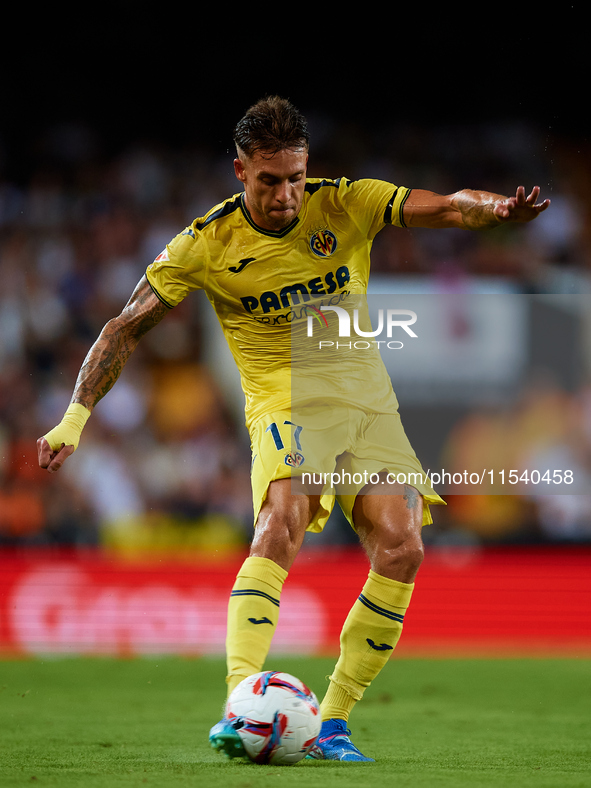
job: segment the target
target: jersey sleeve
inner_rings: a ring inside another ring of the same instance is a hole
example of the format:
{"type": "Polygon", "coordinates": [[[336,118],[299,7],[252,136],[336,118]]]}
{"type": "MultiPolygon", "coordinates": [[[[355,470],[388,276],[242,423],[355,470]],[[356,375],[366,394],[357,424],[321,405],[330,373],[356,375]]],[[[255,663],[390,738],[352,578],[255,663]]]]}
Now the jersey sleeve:
{"type": "Polygon", "coordinates": [[[147,279],[152,289],[159,299],[167,306],[171,308],[180,303],[190,292],[204,287],[207,265],[207,255],[205,245],[200,235],[191,225],[172,240],[158,257],[147,267],[146,274],[147,279]]]}
{"type": "Polygon", "coordinates": [[[403,216],[403,208],[411,190],[405,187],[398,186],[386,181],[370,179],[362,179],[355,181],[346,181],[343,190],[343,195],[350,211],[355,215],[357,223],[363,228],[369,238],[373,238],[385,225],[390,224],[400,227],[406,227],[403,216]]]}
{"type": "Polygon", "coordinates": [[[406,227],[404,220],[403,212],[404,206],[411,192],[411,189],[404,187],[394,187],[394,191],[386,209],[385,223],[404,228],[406,227]]]}

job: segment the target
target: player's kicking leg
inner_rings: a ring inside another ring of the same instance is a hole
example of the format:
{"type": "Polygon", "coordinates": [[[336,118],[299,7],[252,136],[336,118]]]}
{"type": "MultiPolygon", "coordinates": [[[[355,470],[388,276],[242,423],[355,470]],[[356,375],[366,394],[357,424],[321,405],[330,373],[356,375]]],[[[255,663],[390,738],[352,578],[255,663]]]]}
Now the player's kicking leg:
{"type": "Polygon", "coordinates": [[[400,485],[400,494],[387,496],[367,494],[358,496],[353,511],[355,526],[372,566],[366,584],[347,617],[341,633],[341,653],[330,680],[330,684],[321,706],[323,725],[317,744],[309,757],[320,759],[362,761],[373,760],[363,755],[352,743],[347,725],[349,714],[366,689],[388,661],[401,635],[404,616],[409,605],[415,578],[423,556],[421,533],[422,521],[422,497],[414,488],[400,485]]]}
{"type": "MultiPolygon", "coordinates": [[[[226,678],[228,694],[245,678],[262,670],[277,624],[282,586],[302,544],[306,529],[319,506],[319,496],[292,495],[290,478],[270,482],[266,499],[260,511],[249,556],[240,569],[231,593],[228,608],[228,624],[226,646],[228,674],[226,678]]],[[[210,730],[210,745],[230,758],[245,756],[239,735],[229,719],[224,718],[210,730]]]]}

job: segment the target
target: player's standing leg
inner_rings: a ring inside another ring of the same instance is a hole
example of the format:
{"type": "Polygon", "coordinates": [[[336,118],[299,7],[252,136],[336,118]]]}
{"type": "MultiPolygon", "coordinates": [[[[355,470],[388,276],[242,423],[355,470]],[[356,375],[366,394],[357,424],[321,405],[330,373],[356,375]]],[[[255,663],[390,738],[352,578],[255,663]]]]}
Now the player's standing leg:
{"type": "MultiPolygon", "coordinates": [[[[305,532],[319,505],[319,496],[292,495],[290,478],[270,482],[267,497],[260,510],[249,555],[238,573],[229,601],[226,645],[228,694],[245,678],[262,670],[277,624],[282,586],[303,542],[305,532]]],[[[239,757],[245,754],[238,735],[228,720],[224,719],[210,730],[210,741],[213,747],[231,757],[239,757]]]]}
{"type": "Polygon", "coordinates": [[[414,587],[414,581],[423,557],[421,533],[422,523],[422,497],[413,487],[400,485],[400,494],[387,496],[367,494],[358,496],[353,511],[355,526],[370,561],[371,569],[363,590],[351,609],[341,632],[341,653],[330,680],[329,687],[321,705],[323,727],[313,757],[338,760],[371,760],[362,755],[350,741],[347,723],[352,708],[389,659],[400,637],[404,618],[414,587]]]}
{"type": "Polygon", "coordinates": [[[238,574],[229,602],[227,639],[226,643],[228,674],[227,679],[228,693],[246,677],[261,670],[269,649],[278,620],[281,590],[289,570],[299,551],[308,525],[320,503],[318,498],[291,494],[291,479],[273,481],[269,486],[267,497],[258,516],[254,536],[249,555],[238,574]]]}

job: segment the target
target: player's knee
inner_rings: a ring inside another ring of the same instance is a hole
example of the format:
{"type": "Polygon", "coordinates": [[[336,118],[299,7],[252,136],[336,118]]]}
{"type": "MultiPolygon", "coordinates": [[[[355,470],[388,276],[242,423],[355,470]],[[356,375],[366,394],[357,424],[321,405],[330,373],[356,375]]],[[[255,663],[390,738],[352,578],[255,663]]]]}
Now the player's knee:
{"type": "Polygon", "coordinates": [[[255,555],[268,558],[288,570],[298,553],[304,538],[310,517],[309,509],[304,496],[299,496],[302,501],[288,507],[264,507],[257,521],[254,537],[251,548],[251,555],[255,555]]]}
{"type": "Polygon", "coordinates": [[[385,544],[375,556],[374,569],[377,573],[402,582],[413,582],[424,558],[424,548],[420,536],[412,535],[393,544],[385,544]]]}
{"type": "Polygon", "coordinates": [[[424,558],[424,548],[422,540],[418,537],[413,537],[413,538],[405,542],[402,547],[403,562],[405,566],[409,571],[418,572],[424,558]]]}

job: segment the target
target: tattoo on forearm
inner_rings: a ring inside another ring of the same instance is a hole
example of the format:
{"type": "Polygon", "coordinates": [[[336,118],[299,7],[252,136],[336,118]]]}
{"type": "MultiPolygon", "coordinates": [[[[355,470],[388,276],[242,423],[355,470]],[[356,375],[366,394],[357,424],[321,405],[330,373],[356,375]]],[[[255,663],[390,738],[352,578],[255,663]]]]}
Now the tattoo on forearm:
{"type": "Polygon", "coordinates": [[[141,338],[162,319],[169,309],[156,299],[144,278],[140,283],[120,316],[111,320],[106,324],[85,358],[79,374],[71,401],[92,409],[110,390],[118,379],[125,364],[141,338]]]}

